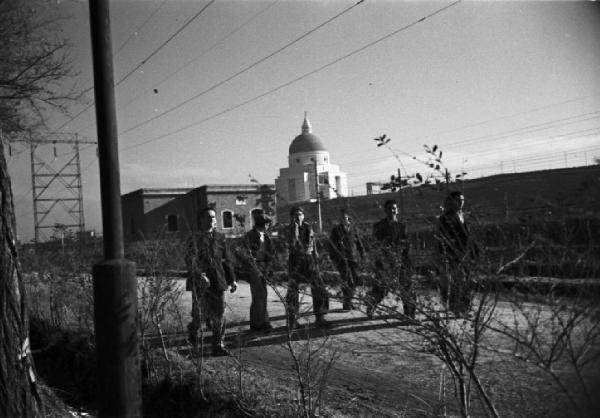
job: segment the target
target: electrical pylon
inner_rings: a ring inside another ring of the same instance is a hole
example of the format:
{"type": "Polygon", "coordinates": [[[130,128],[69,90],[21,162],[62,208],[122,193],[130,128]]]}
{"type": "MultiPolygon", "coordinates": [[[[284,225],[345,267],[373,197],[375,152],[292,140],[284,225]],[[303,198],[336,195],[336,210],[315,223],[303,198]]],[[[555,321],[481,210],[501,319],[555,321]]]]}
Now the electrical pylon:
{"type": "Polygon", "coordinates": [[[31,172],[34,221],[35,244],[50,237],[43,231],[50,229],[56,229],[58,225],[64,232],[68,229],[77,231],[79,237],[85,230],[85,224],[81,175],[80,152],[79,148],[80,144],[96,144],[96,142],[87,140],[80,140],[77,134],[55,133],[51,134],[30,134],[28,138],[9,138],[9,142],[28,142],[30,149],[31,172]],[[66,223],[57,223],[55,218],[49,216],[52,214],[56,215],[61,208],[69,217],[66,223]],[[52,160],[42,156],[39,150],[43,147],[47,149],[48,144],[52,146],[52,160]],[[59,154],[56,145],[72,145],[72,152],[59,154]],[[58,157],[69,156],[66,160],[58,157]]]}

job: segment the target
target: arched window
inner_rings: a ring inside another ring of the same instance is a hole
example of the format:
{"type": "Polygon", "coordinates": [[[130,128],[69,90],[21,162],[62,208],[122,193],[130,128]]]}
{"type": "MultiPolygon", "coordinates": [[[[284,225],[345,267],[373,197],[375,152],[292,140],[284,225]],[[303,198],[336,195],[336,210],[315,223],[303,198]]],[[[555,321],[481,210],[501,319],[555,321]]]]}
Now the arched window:
{"type": "Polygon", "coordinates": [[[225,210],[223,211],[222,212],[222,228],[225,229],[233,228],[233,212],[229,210],[225,210]]]}
{"type": "Polygon", "coordinates": [[[171,214],[167,215],[167,231],[170,232],[177,232],[178,230],[178,216],[175,214],[171,214]]]}

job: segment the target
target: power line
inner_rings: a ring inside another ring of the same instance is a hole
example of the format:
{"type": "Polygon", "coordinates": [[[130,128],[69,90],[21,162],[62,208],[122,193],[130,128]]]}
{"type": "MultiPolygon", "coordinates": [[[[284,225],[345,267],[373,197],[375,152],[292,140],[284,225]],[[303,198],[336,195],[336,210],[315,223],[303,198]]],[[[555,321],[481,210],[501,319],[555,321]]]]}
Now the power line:
{"type": "MultiPolygon", "coordinates": [[[[540,156],[530,156],[514,159],[505,159],[502,161],[514,161],[522,163],[533,163],[554,160],[567,154],[571,154],[594,151],[600,148],[587,148],[584,150],[575,150],[559,151],[555,153],[547,154],[540,156]]],[[[366,173],[370,172],[377,173],[381,173],[382,176],[389,177],[389,173],[385,173],[364,165],[370,163],[369,165],[375,164],[385,158],[390,159],[388,157],[369,159],[369,160],[356,161],[352,164],[344,164],[345,171],[354,175],[361,173],[366,173]],[[362,169],[350,171],[346,168],[360,166],[362,169]]],[[[582,136],[581,133],[588,132],[587,136],[595,135],[600,133],[600,127],[571,132],[567,135],[576,136],[582,136]]],[[[497,167],[498,162],[482,165],[470,166],[466,169],[470,171],[488,168],[497,167]]],[[[499,152],[503,150],[494,150],[490,151],[486,151],[468,155],[471,159],[499,152]]],[[[512,145],[511,148],[517,150],[525,147],[528,145],[516,146],[512,145]]],[[[443,163],[447,166],[452,165],[452,161],[447,160],[443,163]]],[[[540,146],[552,141],[546,141],[540,144],[540,146]]],[[[380,174],[374,174],[379,176],[380,174]]]]}
{"type": "Polygon", "coordinates": [[[566,133],[548,138],[546,141],[539,142],[534,144],[524,143],[520,145],[508,144],[503,144],[497,147],[480,152],[470,153],[469,156],[482,156],[495,154],[509,150],[516,150],[525,148],[531,145],[538,147],[555,142],[558,139],[567,139],[584,137],[597,135],[600,131],[600,127],[596,126],[591,128],[566,133]]]}
{"type": "Polygon", "coordinates": [[[490,135],[485,135],[467,139],[456,142],[450,143],[452,145],[462,145],[478,141],[482,139],[493,138],[501,139],[504,138],[509,137],[514,134],[523,134],[545,130],[566,125],[598,119],[599,111],[596,111],[588,113],[556,120],[551,122],[547,122],[539,124],[530,125],[516,129],[505,131],[490,135]],[[572,119],[584,117],[591,115],[596,115],[585,119],[572,121],[572,119]],[[568,122],[563,124],[559,122],[568,122]]]}
{"type": "MultiPolygon", "coordinates": [[[[586,113],[564,118],[538,124],[536,124],[491,134],[484,135],[454,142],[445,143],[441,141],[435,141],[447,151],[452,146],[471,144],[475,144],[479,141],[492,138],[499,139],[504,139],[513,137],[514,135],[531,133],[540,131],[588,121],[598,119],[598,115],[600,111],[586,113]],[[595,115],[593,116],[579,120],[572,120],[575,119],[591,115],[595,115]]],[[[413,156],[409,153],[402,151],[397,151],[392,148],[395,152],[404,154],[404,155],[412,158],[413,156]]]]}
{"type": "MultiPolygon", "coordinates": [[[[585,153],[589,153],[600,149],[600,148],[587,148],[583,150],[573,151],[562,151],[537,157],[531,156],[513,159],[503,159],[476,165],[471,165],[464,167],[465,171],[470,174],[476,171],[491,169],[497,169],[499,164],[504,163],[507,168],[514,162],[522,166],[540,165],[548,162],[557,161],[561,161],[565,155],[569,156],[585,153]]],[[[391,171],[386,171],[386,169],[380,169],[362,166],[360,170],[345,170],[350,177],[363,177],[368,176],[372,178],[385,179],[389,179],[390,175],[395,173],[391,171]]],[[[423,170],[418,169],[414,171],[423,173],[423,170]]],[[[430,168],[424,167],[425,172],[430,168]]]]}
{"type": "Polygon", "coordinates": [[[183,131],[208,121],[239,108],[282,89],[299,81],[309,76],[319,72],[359,53],[387,39],[412,27],[454,6],[463,0],[458,0],[427,15],[386,35],[375,40],[361,47],[330,62],[304,74],[292,80],[278,86],[252,98],[212,115],[193,123],[187,125],[183,127],[159,136],[150,139],[146,141],[123,148],[122,150],[126,150],[138,147],[167,137],[183,131]]]}
{"type": "MultiPolygon", "coordinates": [[[[555,103],[516,113],[482,121],[456,128],[431,134],[414,139],[415,142],[422,142],[426,139],[446,133],[449,133],[494,122],[528,114],[549,108],[558,106],[599,96],[600,94],[594,94],[596,95],[582,96],[573,98],[560,102],[555,103]]],[[[349,155],[350,153],[338,153],[336,157],[349,155]]],[[[410,153],[399,151],[405,155],[410,156],[412,155],[410,153]]],[[[451,145],[454,143],[446,143],[445,146],[451,145]]],[[[546,123],[556,122],[554,121],[550,121],[546,123]]]]}
{"type": "Polygon", "coordinates": [[[129,36],[117,49],[117,50],[113,55],[114,57],[118,56],[118,55],[129,42],[132,39],[137,35],[139,31],[141,31],[146,24],[160,11],[166,2],[168,0],[163,0],[160,4],[146,20],[132,32],[129,36]]]}
{"type": "MultiPolygon", "coordinates": [[[[245,27],[281,0],[276,0],[269,4],[244,22],[226,35],[217,41],[198,55],[194,57],[178,68],[174,72],[170,73],[156,84],[155,87],[158,87],[187,67],[217,47],[223,44],[225,41],[245,27]]],[[[134,97],[123,105],[123,109],[135,102],[141,97],[149,93],[146,92],[142,92],[134,97]]]]}
{"type": "MultiPolygon", "coordinates": [[[[499,162],[507,163],[505,171],[498,174],[507,174],[510,172],[536,171],[535,168],[541,166],[546,167],[551,163],[557,163],[562,166],[559,168],[564,168],[564,161],[565,155],[567,156],[577,154],[577,152],[560,152],[542,157],[536,159],[532,158],[522,159],[504,160],[499,162]],[[512,164],[512,170],[509,168],[512,164]]],[[[497,168],[499,161],[498,163],[470,167],[469,169],[471,172],[497,168]]],[[[590,148],[585,150],[587,152],[600,151],[600,148],[590,148]]]]}
{"type": "MultiPolygon", "coordinates": [[[[123,82],[138,70],[141,66],[145,64],[164,47],[173,39],[180,33],[205,11],[216,0],[210,0],[208,4],[204,6],[204,7],[185,23],[173,34],[149,55],[144,59],[135,67],[115,84],[115,88],[123,82]]],[[[64,123],[54,130],[54,133],[70,123],[82,114],[91,108],[96,104],[92,103],[85,108],[79,112],[73,117],[64,123]]]]}
{"type": "Polygon", "coordinates": [[[128,73],[115,84],[115,87],[119,85],[123,82],[139,69],[143,65],[146,63],[164,47],[180,33],[186,28],[196,19],[211,5],[216,1],[214,0],[210,0],[208,4],[206,5],[191,18],[183,25],[173,34],[157,48],[146,58],[142,61],[128,73]]]}
{"type": "Polygon", "coordinates": [[[314,28],[262,58],[230,76],[217,83],[195,95],[161,113],[154,116],[127,129],[121,133],[122,135],[130,132],[153,121],[162,117],[184,106],[194,100],[217,88],[231,80],[239,76],[281,52],[318,30],[345,14],[366,0],[359,0],[358,2],[320,24],[314,28]]]}
{"type": "MultiPolygon", "coordinates": [[[[166,2],[168,0],[163,0],[155,10],[148,16],[144,22],[131,32],[127,39],[123,42],[121,44],[117,49],[115,53],[113,53],[113,59],[116,58],[126,45],[136,36],[153,17],[159,12],[166,2]]],[[[81,96],[92,90],[94,86],[92,85],[81,92],[80,95],[81,96]]],[[[87,84],[88,80],[82,84],[87,84]]]]}
{"type": "MultiPolygon", "coordinates": [[[[589,132],[598,129],[598,126],[578,131],[572,131],[550,137],[547,141],[543,142],[542,144],[551,142],[556,139],[589,132]]],[[[364,165],[365,162],[374,161],[382,161],[390,158],[389,154],[388,156],[384,156],[367,159],[351,160],[344,162],[345,167],[349,165],[358,164],[364,165]]],[[[572,118],[565,118],[563,119],[559,119],[546,122],[543,124],[539,124],[540,128],[538,129],[531,130],[527,133],[535,132],[547,129],[547,124],[555,124],[560,121],[572,118]]],[[[496,152],[504,147],[509,147],[514,149],[523,147],[528,144],[519,144],[521,145],[508,144],[504,144],[500,147],[497,147],[493,150],[489,152],[496,152]]],[[[453,150],[449,146],[457,144],[455,143],[448,143],[443,145],[443,151],[453,150]]],[[[417,154],[417,152],[412,153],[410,153],[401,151],[399,152],[413,159],[417,154]]],[[[503,134],[506,132],[499,132],[501,133],[490,134],[485,137],[495,137],[503,134]]],[[[572,121],[567,123],[559,124],[553,127],[562,127],[573,123],[572,121]]],[[[470,153],[470,155],[479,155],[483,153],[470,153]]],[[[581,115],[577,115],[572,117],[580,117],[587,114],[583,114],[581,115]]],[[[526,128],[520,128],[516,130],[525,129],[526,128]]],[[[488,150],[483,152],[488,154],[488,150]]],[[[418,152],[422,152],[422,150],[418,151],[418,152]]]]}
{"type": "MultiPolygon", "coordinates": [[[[523,161],[528,161],[528,159],[503,160],[506,162],[513,163],[511,162],[519,163],[521,170],[514,171],[521,173],[531,171],[540,171],[533,168],[542,165],[547,165],[548,162],[562,162],[565,154],[561,151],[556,153],[535,159],[531,159],[530,163],[523,170],[523,161]]],[[[389,177],[390,176],[383,173],[379,179],[377,173],[374,173],[368,180],[349,182],[348,186],[353,188],[364,187],[366,183],[370,181],[377,182],[386,182],[389,177]]],[[[489,169],[497,168],[498,162],[492,164],[488,164],[471,167],[468,169],[472,172],[476,170],[479,171],[489,169]]],[[[586,152],[600,151],[600,147],[595,147],[580,151],[571,151],[566,153],[567,155],[572,155],[577,153],[586,152]]],[[[487,177],[504,174],[511,174],[507,172],[508,173],[498,173],[486,175],[483,177],[487,177]]],[[[539,173],[540,177],[553,175],[553,173],[539,173]]],[[[512,182],[519,182],[523,180],[516,179],[512,182]]],[[[476,177],[464,179],[467,180],[471,180],[476,177]]]]}
{"type": "Polygon", "coordinates": [[[471,124],[465,125],[447,130],[434,133],[419,138],[420,141],[437,136],[455,132],[470,128],[476,127],[490,123],[513,118],[541,111],[549,108],[583,100],[599,96],[600,94],[592,94],[594,95],[581,96],[560,102],[547,105],[531,109],[525,111],[503,116],[497,118],[489,119],[471,124]]]}

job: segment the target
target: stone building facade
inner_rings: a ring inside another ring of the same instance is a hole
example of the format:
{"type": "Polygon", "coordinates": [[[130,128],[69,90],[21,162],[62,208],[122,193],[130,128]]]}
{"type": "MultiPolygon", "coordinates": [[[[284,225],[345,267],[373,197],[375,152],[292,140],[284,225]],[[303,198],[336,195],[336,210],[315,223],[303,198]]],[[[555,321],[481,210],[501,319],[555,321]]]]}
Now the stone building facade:
{"type": "Polygon", "coordinates": [[[165,234],[186,235],[198,228],[198,212],[208,206],[213,207],[217,213],[218,230],[224,233],[229,237],[239,236],[252,227],[252,213],[258,209],[274,216],[275,210],[275,193],[274,186],[269,184],[255,185],[233,184],[234,185],[206,185],[196,188],[153,188],[139,189],[122,196],[122,208],[124,237],[126,241],[132,241],[144,239],[155,239],[165,234]]]}

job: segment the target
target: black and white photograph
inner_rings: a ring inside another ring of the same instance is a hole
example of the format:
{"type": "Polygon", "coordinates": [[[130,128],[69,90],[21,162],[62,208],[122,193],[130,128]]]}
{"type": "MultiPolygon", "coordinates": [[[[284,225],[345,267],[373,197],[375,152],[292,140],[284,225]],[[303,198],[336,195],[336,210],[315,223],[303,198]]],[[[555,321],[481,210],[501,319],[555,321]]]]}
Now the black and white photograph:
{"type": "Polygon", "coordinates": [[[600,415],[600,4],[592,0],[0,0],[0,237],[0,417],[90,418],[129,417],[330,417],[490,417],[589,418],[600,415]]]}

